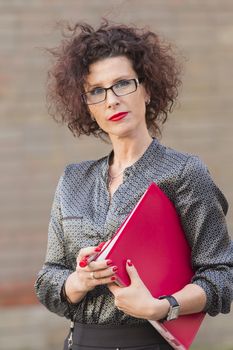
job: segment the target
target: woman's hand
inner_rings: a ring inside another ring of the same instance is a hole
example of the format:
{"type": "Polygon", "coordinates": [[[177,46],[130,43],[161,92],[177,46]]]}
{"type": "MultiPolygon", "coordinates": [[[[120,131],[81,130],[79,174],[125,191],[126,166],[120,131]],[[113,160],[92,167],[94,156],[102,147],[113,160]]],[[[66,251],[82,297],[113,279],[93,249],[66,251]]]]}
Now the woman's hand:
{"type": "Polygon", "coordinates": [[[113,283],[109,284],[109,289],[113,294],[115,298],[115,304],[117,308],[127,314],[135,317],[140,318],[151,320],[158,320],[163,318],[167,313],[169,308],[169,304],[167,300],[163,300],[155,299],[151,294],[140,278],[135,268],[128,259],[126,266],[127,271],[129,275],[131,283],[128,287],[120,287],[113,283]]]}
{"type": "Polygon", "coordinates": [[[117,270],[117,266],[112,266],[112,262],[109,260],[97,261],[93,261],[83,267],[80,267],[80,261],[84,261],[88,257],[97,253],[97,252],[101,250],[97,247],[88,247],[80,250],[77,258],[77,262],[76,271],[70,274],[65,283],[65,293],[68,298],[70,302],[75,303],[79,302],[86,294],[89,291],[93,289],[98,285],[108,284],[113,282],[116,279],[114,275],[117,270]]]}

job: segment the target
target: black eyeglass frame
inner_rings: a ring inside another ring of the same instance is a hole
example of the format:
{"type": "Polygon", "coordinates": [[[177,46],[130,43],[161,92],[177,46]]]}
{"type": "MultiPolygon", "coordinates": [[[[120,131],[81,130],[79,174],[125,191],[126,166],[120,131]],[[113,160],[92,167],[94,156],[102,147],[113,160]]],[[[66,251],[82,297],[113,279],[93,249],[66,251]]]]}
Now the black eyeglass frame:
{"type": "Polygon", "coordinates": [[[117,97],[124,96],[128,95],[134,92],[138,89],[139,84],[141,83],[142,79],[138,78],[134,78],[130,79],[122,79],[115,83],[111,86],[107,88],[101,87],[105,92],[105,98],[103,100],[96,102],[92,103],[88,103],[87,100],[87,94],[91,92],[92,91],[88,91],[86,92],[81,94],[81,96],[84,102],[88,105],[92,105],[100,103],[105,101],[107,97],[107,91],[110,90],[114,93],[117,97]],[[135,85],[135,90],[132,91],[126,94],[117,94],[114,90],[114,86],[118,84],[121,80],[132,81],[134,81],[135,85]]]}

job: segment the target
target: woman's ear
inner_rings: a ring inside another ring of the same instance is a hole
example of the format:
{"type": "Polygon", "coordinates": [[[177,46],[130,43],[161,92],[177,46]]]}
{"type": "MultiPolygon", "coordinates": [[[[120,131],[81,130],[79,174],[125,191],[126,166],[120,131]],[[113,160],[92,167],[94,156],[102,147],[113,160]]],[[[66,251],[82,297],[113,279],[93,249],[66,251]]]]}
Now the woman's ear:
{"type": "Polygon", "coordinates": [[[144,84],[142,84],[143,86],[144,92],[145,104],[148,105],[149,105],[150,101],[150,94],[147,92],[144,84]]]}
{"type": "Polygon", "coordinates": [[[150,98],[148,98],[145,102],[146,105],[148,106],[150,103],[150,98]]]}

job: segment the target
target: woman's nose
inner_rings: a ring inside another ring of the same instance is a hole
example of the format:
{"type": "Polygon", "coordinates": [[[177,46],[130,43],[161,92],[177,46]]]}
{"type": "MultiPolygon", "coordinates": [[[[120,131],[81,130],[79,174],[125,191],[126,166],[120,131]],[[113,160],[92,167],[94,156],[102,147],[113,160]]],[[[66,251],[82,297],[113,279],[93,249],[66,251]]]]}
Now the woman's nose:
{"type": "Polygon", "coordinates": [[[119,97],[115,95],[115,94],[112,90],[108,90],[107,93],[106,99],[107,107],[110,108],[112,107],[110,106],[119,105],[119,97]]]}

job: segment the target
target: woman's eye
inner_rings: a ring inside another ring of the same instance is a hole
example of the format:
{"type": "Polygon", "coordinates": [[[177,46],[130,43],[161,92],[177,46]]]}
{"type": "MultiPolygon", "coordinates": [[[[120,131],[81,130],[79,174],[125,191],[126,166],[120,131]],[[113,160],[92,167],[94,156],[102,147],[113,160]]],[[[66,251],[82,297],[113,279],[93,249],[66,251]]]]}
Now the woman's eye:
{"type": "Polygon", "coordinates": [[[130,80],[122,80],[117,83],[115,85],[116,88],[120,88],[129,86],[131,82],[130,80]]]}
{"type": "Polygon", "coordinates": [[[92,90],[91,89],[90,93],[93,97],[95,95],[99,95],[103,94],[104,90],[103,88],[96,88],[92,90]]]}

